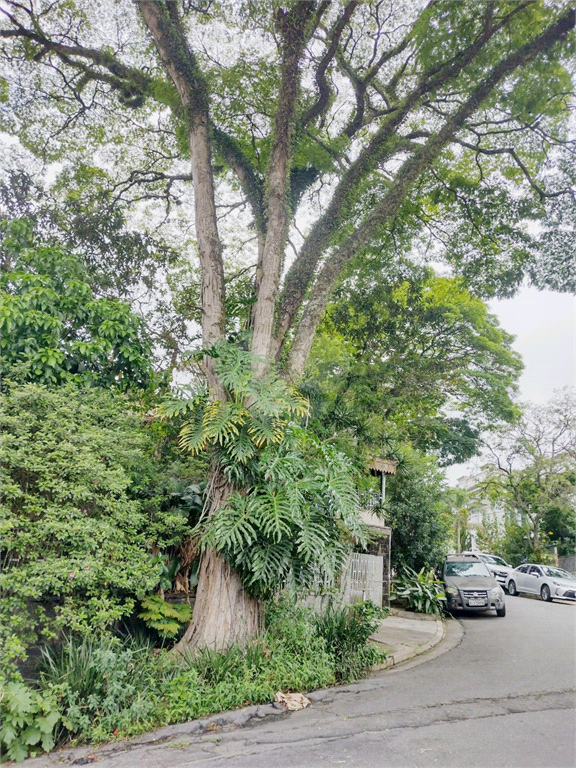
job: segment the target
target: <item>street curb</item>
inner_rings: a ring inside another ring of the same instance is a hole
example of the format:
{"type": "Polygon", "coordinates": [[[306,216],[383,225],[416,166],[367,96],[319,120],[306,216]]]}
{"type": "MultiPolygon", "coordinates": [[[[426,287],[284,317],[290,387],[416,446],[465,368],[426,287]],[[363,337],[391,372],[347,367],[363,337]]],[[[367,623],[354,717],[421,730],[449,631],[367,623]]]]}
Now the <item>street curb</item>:
{"type": "Polygon", "coordinates": [[[52,766],[92,764],[118,753],[123,753],[144,745],[169,744],[177,738],[181,740],[191,736],[193,740],[203,737],[208,740],[217,739],[219,732],[245,727],[268,720],[282,718],[292,713],[284,705],[277,703],[268,703],[248,706],[240,709],[225,711],[198,719],[162,727],[129,739],[96,746],[92,745],[55,750],[40,757],[28,759],[22,764],[31,768],[48,768],[52,766]]]}
{"type": "MultiPolygon", "coordinates": [[[[436,624],[436,630],[432,639],[421,645],[414,648],[408,648],[397,652],[388,656],[385,662],[372,667],[372,672],[377,672],[389,669],[413,658],[422,655],[439,644],[444,638],[446,634],[445,623],[441,618],[427,615],[419,616],[417,620],[434,620],[436,624]]],[[[396,614],[415,619],[413,614],[402,611],[397,611],[396,614]]]]}

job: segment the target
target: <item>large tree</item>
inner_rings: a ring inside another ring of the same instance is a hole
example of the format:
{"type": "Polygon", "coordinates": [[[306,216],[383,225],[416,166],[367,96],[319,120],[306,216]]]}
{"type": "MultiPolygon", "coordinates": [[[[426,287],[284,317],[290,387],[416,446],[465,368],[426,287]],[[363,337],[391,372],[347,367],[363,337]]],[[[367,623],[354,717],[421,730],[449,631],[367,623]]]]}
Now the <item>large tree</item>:
{"type": "MultiPolygon", "coordinates": [[[[217,4],[210,1],[145,0],[136,4],[4,0],[1,36],[7,73],[0,92],[8,98],[2,129],[18,134],[26,147],[48,160],[72,161],[85,158],[111,172],[117,201],[140,203],[142,184],[156,199],[176,188],[192,191],[195,246],[201,268],[200,308],[204,349],[204,372],[214,401],[225,401],[228,395],[211,352],[223,339],[226,327],[225,251],[245,223],[256,245],[244,244],[246,264],[254,263],[250,342],[256,376],[265,375],[270,362],[277,361],[291,382],[302,375],[317,327],[341,271],[370,244],[380,240],[391,256],[430,233],[459,271],[493,293],[511,288],[533,264],[543,228],[526,228],[526,219],[542,220],[546,202],[572,190],[568,160],[572,146],[565,136],[571,83],[564,61],[571,58],[575,12],[562,2],[393,2],[323,1],[217,4]],[[228,227],[222,217],[226,209],[236,216],[228,227]]],[[[214,549],[203,557],[190,643],[226,644],[258,628],[258,606],[214,549]]],[[[214,456],[210,514],[221,508],[234,490],[214,456]]]]}

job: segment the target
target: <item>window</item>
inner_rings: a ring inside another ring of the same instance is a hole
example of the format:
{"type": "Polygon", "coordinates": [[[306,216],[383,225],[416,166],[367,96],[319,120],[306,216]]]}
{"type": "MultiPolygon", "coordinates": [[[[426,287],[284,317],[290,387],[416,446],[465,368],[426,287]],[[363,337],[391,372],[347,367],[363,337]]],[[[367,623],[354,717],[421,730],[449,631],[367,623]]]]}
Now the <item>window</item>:
{"type": "Polygon", "coordinates": [[[533,565],[530,569],[529,574],[538,578],[542,576],[542,573],[538,567],[534,566],[533,565]]]}
{"type": "Polygon", "coordinates": [[[563,569],[544,566],[543,570],[546,575],[553,578],[561,578],[566,579],[575,580],[575,577],[571,574],[563,569]]]}
{"type": "Polygon", "coordinates": [[[480,562],[445,562],[444,575],[447,576],[463,577],[472,576],[485,576],[490,577],[491,575],[485,565],[480,562]]]}

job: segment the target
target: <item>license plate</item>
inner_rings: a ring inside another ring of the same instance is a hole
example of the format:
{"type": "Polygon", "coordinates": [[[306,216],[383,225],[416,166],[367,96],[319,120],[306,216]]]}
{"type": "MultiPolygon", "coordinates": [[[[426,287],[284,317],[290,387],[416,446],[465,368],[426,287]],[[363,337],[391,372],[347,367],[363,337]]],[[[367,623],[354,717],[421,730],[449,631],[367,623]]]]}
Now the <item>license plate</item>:
{"type": "Polygon", "coordinates": [[[469,599],[468,604],[470,606],[482,606],[486,605],[486,600],[482,599],[469,599]]]}

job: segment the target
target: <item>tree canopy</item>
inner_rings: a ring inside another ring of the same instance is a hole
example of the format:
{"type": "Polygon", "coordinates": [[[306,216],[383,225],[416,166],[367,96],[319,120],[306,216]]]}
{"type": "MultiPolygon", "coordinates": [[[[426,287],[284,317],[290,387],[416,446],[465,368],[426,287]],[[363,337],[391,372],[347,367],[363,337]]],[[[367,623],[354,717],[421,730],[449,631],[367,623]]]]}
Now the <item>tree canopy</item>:
{"type": "Polygon", "coordinates": [[[486,496],[497,499],[512,515],[514,522],[523,526],[528,551],[533,557],[540,553],[546,541],[554,538],[554,531],[549,531],[546,522],[556,528],[560,538],[573,536],[574,511],[576,503],[576,393],[567,389],[556,393],[555,397],[544,406],[526,406],[520,422],[504,431],[490,441],[491,462],[486,466],[486,478],[481,485],[486,496]]]}
{"type": "Polygon", "coordinates": [[[399,265],[395,276],[385,274],[378,254],[365,258],[362,268],[345,277],[328,306],[313,346],[303,387],[319,404],[318,419],[343,427],[347,418],[361,440],[373,440],[372,450],[377,450],[378,435],[395,436],[396,440],[410,441],[422,450],[436,450],[443,463],[465,461],[480,450],[482,430],[515,419],[517,411],[512,399],[522,365],[518,355],[511,350],[512,337],[500,328],[481,300],[464,287],[463,278],[438,277],[429,269],[406,263],[399,265]]]}

